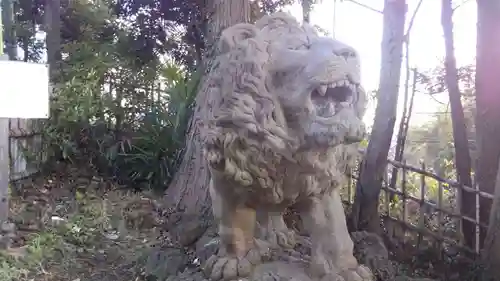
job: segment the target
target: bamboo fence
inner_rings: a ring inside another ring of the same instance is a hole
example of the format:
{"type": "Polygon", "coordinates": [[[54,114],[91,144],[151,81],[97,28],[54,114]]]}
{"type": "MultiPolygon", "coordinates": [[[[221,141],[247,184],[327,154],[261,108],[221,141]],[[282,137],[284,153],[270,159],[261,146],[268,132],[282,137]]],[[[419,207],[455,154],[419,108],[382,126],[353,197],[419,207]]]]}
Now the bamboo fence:
{"type": "MultiPolygon", "coordinates": [[[[480,237],[480,228],[488,227],[479,221],[479,197],[493,199],[493,195],[480,191],[476,188],[466,186],[433,173],[427,169],[424,162],[419,168],[405,163],[388,160],[388,166],[381,192],[379,212],[386,232],[389,236],[396,236],[400,239],[414,239],[419,247],[425,239],[440,248],[450,244],[463,251],[476,254],[480,252],[479,241],[485,237],[480,237]],[[460,202],[459,197],[463,190],[476,195],[476,218],[465,216],[460,213],[460,202]],[[473,250],[465,245],[461,231],[461,222],[464,220],[471,222],[475,225],[476,244],[473,250]],[[398,172],[398,184],[394,187],[389,186],[390,172],[395,168],[398,172]],[[434,180],[434,196],[430,196],[429,192],[428,179],[434,180]],[[412,179],[412,184],[408,178],[412,179]]],[[[351,172],[347,188],[343,193],[345,204],[352,204],[355,190],[357,177],[351,172]]]]}

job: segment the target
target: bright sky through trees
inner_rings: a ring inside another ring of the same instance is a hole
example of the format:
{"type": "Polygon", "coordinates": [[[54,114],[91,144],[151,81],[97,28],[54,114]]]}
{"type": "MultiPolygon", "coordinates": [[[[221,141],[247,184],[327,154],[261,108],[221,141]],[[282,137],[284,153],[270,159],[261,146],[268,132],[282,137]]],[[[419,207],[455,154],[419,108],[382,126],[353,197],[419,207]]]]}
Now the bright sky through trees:
{"type": "MultiPolygon", "coordinates": [[[[374,90],[378,86],[380,62],[380,49],[382,34],[382,15],[347,0],[337,1],[336,12],[335,33],[333,30],[334,0],[323,0],[321,4],[314,5],[311,15],[311,23],[317,25],[333,34],[342,41],[351,45],[357,49],[361,56],[363,85],[368,90],[374,90]]],[[[438,66],[444,57],[444,42],[440,20],[441,2],[436,0],[428,1],[424,0],[415,20],[412,30],[410,49],[410,66],[423,70],[429,69],[438,66]]],[[[475,1],[467,1],[456,10],[454,16],[454,26],[455,52],[458,66],[473,63],[475,58],[476,32],[476,6],[475,1]]],[[[425,122],[433,111],[436,111],[440,103],[429,97],[419,94],[415,99],[414,115],[412,117],[412,125],[425,122]]],[[[357,0],[357,2],[370,6],[379,11],[383,11],[383,0],[357,0]]],[[[302,19],[301,4],[294,4],[287,9],[298,18],[302,19]]],[[[408,0],[409,6],[407,17],[408,22],[419,0],[408,0]]],[[[365,120],[369,126],[373,120],[374,107],[369,108],[365,120]]],[[[446,103],[448,99],[446,94],[442,94],[435,97],[440,101],[446,103]]],[[[402,103],[398,109],[400,115],[402,111],[402,103]]],[[[402,86],[406,79],[402,77],[402,86]]],[[[402,75],[406,72],[402,68],[402,75]]],[[[465,1],[453,1],[459,3],[465,1]]]]}

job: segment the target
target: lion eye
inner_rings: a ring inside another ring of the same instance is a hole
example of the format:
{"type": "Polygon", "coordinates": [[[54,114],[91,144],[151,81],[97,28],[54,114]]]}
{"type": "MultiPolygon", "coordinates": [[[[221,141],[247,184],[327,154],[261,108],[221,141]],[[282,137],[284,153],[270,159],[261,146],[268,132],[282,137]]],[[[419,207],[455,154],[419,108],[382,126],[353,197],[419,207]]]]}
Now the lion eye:
{"type": "Polygon", "coordinates": [[[355,57],[355,53],[351,51],[342,51],[341,53],[340,51],[340,55],[346,59],[355,57]]]}

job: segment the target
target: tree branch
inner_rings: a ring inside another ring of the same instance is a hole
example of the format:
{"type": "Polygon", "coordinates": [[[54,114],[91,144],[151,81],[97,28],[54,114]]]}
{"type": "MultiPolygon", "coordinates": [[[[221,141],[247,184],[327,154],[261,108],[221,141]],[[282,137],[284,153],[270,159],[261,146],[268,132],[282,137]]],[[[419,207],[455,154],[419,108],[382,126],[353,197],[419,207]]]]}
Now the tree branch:
{"type": "Polygon", "coordinates": [[[413,25],[417,14],[420,8],[422,3],[423,3],[423,0],[420,0],[417,5],[417,6],[414,11],[410,19],[409,23],[405,36],[405,40],[408,45],[408,38],[413,25]]]}
{"type": "Polygon", "coordinates": [[[471,1],[469,0],[463,0],[462,2],[452,9],[452,13],[453,12],[465,4],[471,1]]]}
{"type": "Polygon", "coordinates": [[[346,0],[344,1],[351,2],[360,6],[367,9],[378,13],[383,14],[383,12],[367,5],[356,1],[354,0],[346,0]]]}

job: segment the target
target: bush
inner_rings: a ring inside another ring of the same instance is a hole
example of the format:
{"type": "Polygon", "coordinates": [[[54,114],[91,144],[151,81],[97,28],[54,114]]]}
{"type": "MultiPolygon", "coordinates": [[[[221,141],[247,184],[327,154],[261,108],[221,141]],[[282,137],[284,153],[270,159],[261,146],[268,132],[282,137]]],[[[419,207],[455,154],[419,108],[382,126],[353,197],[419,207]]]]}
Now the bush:
{"type": "Polygon", "coordinates": [[[172,62],[161,66],[144,66],[138,69],[131,63],[109,59],[109,49],[96,54],[95,47],[83,44],[66,45],[69,50],[78,50],[79,55],[71,57],[72,61],[65,62],[66,68],[51,103],[51,117],[46,121],[43,137],[46,148],[44,152],[48,157],[47,165],[57,162],[68,162],[83,168],[98,172],[102,177],[115,179],[118,183],[140,189],[147,188],[164,189],[171,179],[178,165],[179,154],[184,143],[184,136],[191,114],[191,108],[196,92],[199,80],[199,74],[186,74],[172,62]]]}

